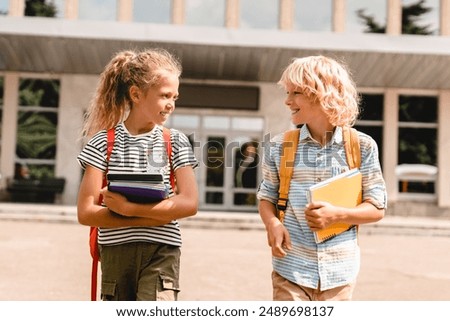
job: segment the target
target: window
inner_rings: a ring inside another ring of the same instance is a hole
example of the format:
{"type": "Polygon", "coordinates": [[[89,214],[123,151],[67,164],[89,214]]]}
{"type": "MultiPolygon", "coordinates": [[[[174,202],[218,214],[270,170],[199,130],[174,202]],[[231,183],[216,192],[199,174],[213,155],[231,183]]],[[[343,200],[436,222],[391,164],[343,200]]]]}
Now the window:
{"type": "Polygon", "coordinates": [[[320,6],[318,5],[316,0],[295,0],[295,6],[294,29],[310,31],[331,31],[332,27],[332,11],[333,7],[332,0],[321,1],[320,6]]]}
{"type": "Polygon", "coordinates": [[[347,0],[346,6],[347,10],[346,15],[346,31],[352,33],[362,33],[366,31],[366,26],[364,22],[358,17],[357,11],[363,9],[365,14],[370,15],[374,18],[375,22],[383,26],[387,25],[386,24],[387,0],[380,1],[366,0],[347,0]]]}
{"type": "Polygon", "coordinates": [[[380,163],[382,164],[383,154],[383,144],[382,138],[383,124],[384,94],[361,94],[361,104],[360,102],[361,111],[359,119],[356,124],[355,128],[367,134],[373,138],[376,142],[378,146],[379,156],[380,163]]]}
{"type": "Polygon", "coordinates": [[[8,12],[9,0],[0,0],[0,15],[7,15],[8,12]]]}
{"type": "Polygon", "coordinates": [[[225,23],[225,0],[185,0],[186,20],[186,24],[191,25],[213,26],[220,27],[224,27],[225,23]]]}
{"type": "Polygon", "coordinates": [[[1,153],[1,149],[2,135],[1,137],[2,131],[2,124],[3,116],[3,106],[4,88],[4,79],[1,75],[0,78],[0,155],[1,153]]]}
{"type": "Polygon", "coordinates": [[[54,170],[56,151],[56,140],[58,117],[59,91],[60,84],[58,80],[22,78],[19,84],[19,99],[17,133],[16,154],[16,162],[26,164],[29,168],[31,177],[38,179],[49,177],[54,177],[54,170]]]}
{"type": "MultiPolygon", "coordinates": [[[[432,34],[436,35],[439,34],[439,0],[425,0],[422,7],[429,11],[415,17],[412,23],[420,28],[425,28],[425,33],[432,34]]],[[[417,4],[420,1],[416,0],[402,0],[402,6],[404,7],[417,4]]],[[[407,32],[404,31],[403,33],[408,34],[416,34],[419,32],[413,31],[416,29],[411,29],[407,32]]]]}
{"type": "Polygon", "coordinates": [[[241,7],[240,8],[241,17],[240,24],[241,28],[254,28],[273,29],[277,29],[278,27],[279,5],[279,1],[273,0],[259,0],[256,6],[254,0],[240,0],[241,7]]]}
{"type": "Polygon", "coordinates": [[[171,23],[171,0],[164,1],[158,0],[133,0],[133,22],[145,22],[156,23],[167,24],[171,23]]]}
{"type": "MultiPolygon", "coordinates": [[[[434,96],[415,96],[399,95],[399,147],[398,156],[399,164],[427,165],[436,166],[437,160],[437,113],[438,99],[434,96]]],[[[411,180],[405,184],[405,180],[399,177],[400,182],[399,187],[400,192],[419,193],[434,193],[434,179],[432,174],[428,179],[422,179],[411,180]]]]}
{"type": "Polygon", "coordinates": [[[115,21],[117,16],[117,0],[79,0],[79,19],[90,20],[115,21]]]}
{"type": "Polygon", "coordinates": [[[56,8],[56,17],[59,18],[64,18],[65,12],[65,2],[68,0],[54,0],[52,1],[56,8]]]}

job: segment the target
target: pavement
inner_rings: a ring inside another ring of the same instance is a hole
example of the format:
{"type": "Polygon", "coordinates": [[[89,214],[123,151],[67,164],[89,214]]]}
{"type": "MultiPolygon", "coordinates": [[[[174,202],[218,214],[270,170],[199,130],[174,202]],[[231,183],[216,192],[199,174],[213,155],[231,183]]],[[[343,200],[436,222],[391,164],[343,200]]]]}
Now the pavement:
{"type": "MultiPolygon", "coordinates": [[[[0,283],[0,300],[17,301],[89,301],[90,268],[91,260],[88,248],[88,227],[78,224],[75,206],[0,203],[0,283]]],[[[257,213],[233,213],[200,211],[195,217],[180,220],[183,238],[181,272],[180,279],[182,290],[179,297],[180,301],[271,301],[271,258],[264,227],[257,213]]],[[[378,223],[364,225],[360,230],[361,268],[353,300],[358,301],[443,301],[450,301],[450,257],[447,252],[450,247],[450,219],[419,217],[386,217],[378,223]]]]}
{"type": "MultiPolygon", "coordinates": [[[[408,235],[445,236],[450,237],[450,217],[399,216],[385,216],[381,221],[365,225],[361,232],[369,234],[390,233],[408,235]]],[[[16,203],[0,203],[0,220],[41,221],[65,223],[77,223],[77,217],[76,206],[64,205],[42,204],[16,203]]],[[[207,211],[199,211],[195,216],[183,219],[179,224],[183,227],[215,229],[258,230],[264,230],[264,226],[261,221],[258,213],[229,212],[207,211]]]]}

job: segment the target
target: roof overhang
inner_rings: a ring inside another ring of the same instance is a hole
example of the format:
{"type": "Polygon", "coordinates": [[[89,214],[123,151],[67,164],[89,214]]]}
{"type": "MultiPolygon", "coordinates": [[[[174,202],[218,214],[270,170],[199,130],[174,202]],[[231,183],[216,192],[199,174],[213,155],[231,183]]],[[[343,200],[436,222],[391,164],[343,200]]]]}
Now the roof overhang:
{"type": "Polygon", "coordinates": [[[184,78],[273,82],[277,82],[282,71],[292,58],[319,54],[331,56],[348,65],[359,87],[387,87],[421,89],[450,89],[450,38],[443,36],[390,36],[382,34],[357,34],[241,29],[211,28],[188,26],[117,22],[107,22],[29,17],[0,17],[0,71],[47,73],[99,74],[112,56],[120,50],[153,47],[163,47],[175,53],[182,61],[184,78]]]}

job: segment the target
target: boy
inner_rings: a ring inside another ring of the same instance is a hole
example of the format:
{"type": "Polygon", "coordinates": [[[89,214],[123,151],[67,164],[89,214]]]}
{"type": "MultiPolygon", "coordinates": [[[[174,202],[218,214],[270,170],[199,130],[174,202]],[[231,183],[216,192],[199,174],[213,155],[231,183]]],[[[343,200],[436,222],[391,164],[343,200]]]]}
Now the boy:
{"type": "Polygon", "coordinates": [[[355,208],[350,209],[334,206],[325,202],[318,202],[307,204],[306,191],[312,185],[349,169],[342,140],[342,126],[353,126],[359,113],[358,96],[355,85],[346,69],[333,59],[321,56],[313,56],[295,59],[285,70],[279,82],[286,90],[287,96],[285,103],[290,110],[293,124],[297,126],[303,125],[301,129],[287,207],[283,224],[278,218],[276,206],[278,198],[281,147],[283,134],[275,136],[269,148],[265,148],[262,170],[263,178],[258,193],[260,216],[266,227],[269,245],[272,249],[273,261],[273,300],[351,300],[354,287],[360,264],[360,258],[356,227],[323,243],[315,243],[313,232],[337,222],[343,222],[356,225],[375,222],[383,218],[386,205],[386,191],[378,156],[378,149],[374,140],[366,134],[358,132],[361,152],[362,194],[362,203],[355,208]]]}

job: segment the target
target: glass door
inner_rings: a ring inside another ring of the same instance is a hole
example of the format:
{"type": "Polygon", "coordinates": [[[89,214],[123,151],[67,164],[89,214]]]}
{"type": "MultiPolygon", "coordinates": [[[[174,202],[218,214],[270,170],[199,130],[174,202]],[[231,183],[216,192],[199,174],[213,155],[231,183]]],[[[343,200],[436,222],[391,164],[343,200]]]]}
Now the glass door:
{"type": "Polygon", "coordinates": [[[231,116],[215,116],[185,115],[173,115],[166,126],[177,128],[190,137],[199,166],[196,173],[199,190],[200,210],[257,212],[256,192],[260,181],[260,163],[261,159],[260,150],[260,142],[263,136],[263,119],[255,117],[231,116]]]}

